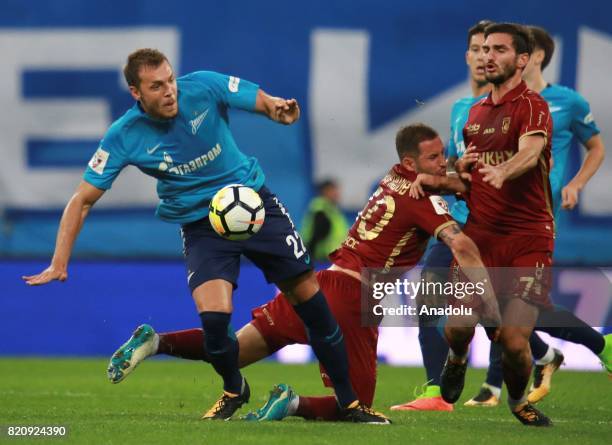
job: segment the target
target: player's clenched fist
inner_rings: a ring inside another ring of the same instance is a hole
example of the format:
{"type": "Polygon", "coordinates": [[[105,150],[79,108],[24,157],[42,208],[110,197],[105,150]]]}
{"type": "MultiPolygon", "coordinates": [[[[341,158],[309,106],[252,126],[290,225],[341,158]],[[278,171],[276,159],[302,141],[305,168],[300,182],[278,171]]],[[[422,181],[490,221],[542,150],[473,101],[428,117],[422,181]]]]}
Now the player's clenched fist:
{"type": "Polygon", "coordinates": [[[562,205],[561,203],[562,208],[567,210],[571,210],[577,205],[578,201],[578,197],[579,189],[574,185],[570,182],[569,184],[565,186],[562,190],[562,205]]]}
{"type": "Polygon", "coordinates": [[[290,99],[274,98],[274,120],[280,123],[287,125],[291,124],[299,119],[300,113],[300,109],[298,103],[296,99],[290,99]]]}

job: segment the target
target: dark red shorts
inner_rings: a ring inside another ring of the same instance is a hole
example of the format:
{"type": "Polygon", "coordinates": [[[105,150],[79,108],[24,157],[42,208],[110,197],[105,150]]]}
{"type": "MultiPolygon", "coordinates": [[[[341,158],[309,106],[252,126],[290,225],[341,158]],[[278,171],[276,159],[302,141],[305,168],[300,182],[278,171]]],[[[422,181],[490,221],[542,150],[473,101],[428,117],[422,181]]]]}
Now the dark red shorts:
{"type": "MultiPolygon", "coordinates": [[[[529,303],[544,309],[548,309],[552,307],[550,296],[550,291],[552,279],[552,260],[554,245],[554,239],[540,236],[516,235],[502,235],[471,228],[467,225],[464,232],[475,242],[479,249],[481,257],[490,275],[498,300],[502,304],[513,298],[520,298],[529,303]]],[[[451,297],[449,301],[454,306],[460,305],[476,308],[482,303],[477,296],[470,299],[458,300],[451,297]]],[[[454,260],[452,269],[453,279],[457,278],[457,264],[454,260]]]]}
{"type": "MultiPolygon", "coordinates": [[[[349,372],[352,385],[362,403],[372,406],[376,382],[378,328],[374,327],[361,327],[361,285],[359,281],[342,272],[325,270],[317,273],[317,278],[331,310],[343,333],[349,361],[349,372]]],[[[252,323],[263,336],[271,352],[275,352],[288,344],[308,344],[305,328],[302,322],[282,293],[278,293],[274,299],[252,311],[252,323]]],[[[321,377],[326,387],[334,387],[322,366],[321,377]]]]}

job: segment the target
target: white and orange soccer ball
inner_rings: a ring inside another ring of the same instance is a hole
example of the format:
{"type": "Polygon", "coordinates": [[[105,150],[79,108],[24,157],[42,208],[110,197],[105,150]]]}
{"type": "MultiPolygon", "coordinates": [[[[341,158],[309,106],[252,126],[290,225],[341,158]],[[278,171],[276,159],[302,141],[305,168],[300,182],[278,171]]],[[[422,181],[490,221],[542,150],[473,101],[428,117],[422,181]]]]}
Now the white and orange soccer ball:
{"type": "Polygon", "coordinates": [[[261,198],[257,192],[251,188],[240,184],[233,184],[225,187],[218,191],[210,202],[209,209],[209,219],[213,228],[218,235],[231,240],[245,240],[249,238],[259,231],[264,224],[265,214],[264,204],[261,198]]]}

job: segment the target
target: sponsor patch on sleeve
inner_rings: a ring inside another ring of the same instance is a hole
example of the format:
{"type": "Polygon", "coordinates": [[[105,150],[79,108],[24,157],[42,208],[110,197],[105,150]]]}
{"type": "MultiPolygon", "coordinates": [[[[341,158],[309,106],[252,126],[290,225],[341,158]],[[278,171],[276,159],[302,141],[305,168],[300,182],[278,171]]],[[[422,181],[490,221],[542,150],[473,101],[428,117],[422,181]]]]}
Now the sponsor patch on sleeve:
{"type": "Polygon", "coordinates": [[[436,214],[441,215],[447,214],[449,213],[448,204],[445,200],[445,199],[440,196],[436,195],[430,195],[429,198],[433,206],[436,213],[436,214]]]}
{"type": "Polygon", "coordinates": [[[238,92],[240,80],[240,78],[232,76],[229,76],[228,88],[230,92],[234,93],[238,92]]]}
{"type": "Polygon", "coordinates": [[[594,121],[594,117],[592,113],[593,112],[591,112],[587,114],[584,119],[583,122],[587,125],[593,122],[594,121]]]}
{"type": "Polygon", "coordinates": [[[99,147],[91,159],[88,165],[95,172],[100,175],[102,175],[110,155],[110,153],[106,151],[101,147],[99,147]]]}

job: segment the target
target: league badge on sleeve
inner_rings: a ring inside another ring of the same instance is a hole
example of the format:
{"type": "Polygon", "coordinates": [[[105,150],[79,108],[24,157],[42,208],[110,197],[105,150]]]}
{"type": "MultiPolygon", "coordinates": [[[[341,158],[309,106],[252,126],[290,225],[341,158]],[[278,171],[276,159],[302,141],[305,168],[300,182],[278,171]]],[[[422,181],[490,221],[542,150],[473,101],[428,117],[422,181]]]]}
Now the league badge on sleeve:
{"type": "Polygon", "coordinates": [[[229,77],[228,87],[229,91],[233,93],[237,93],[239,89],[240,78],[232,76],[229,77]]]}
{"type": "Polygon", "coordinates": [[[90,161],[88,165],[92,170],[100,175],[102,175],[105,167],[107,163],[110,153],[106,151],[100,146],[94,154],[90,161]]]}
{"type": "Polygon", "coordinates": [[[436,214],[441,215],[448,214],[449,212],[448,204],[445,199],[440,196],[436,195],[430,195],[429,198],[433,206],[436,213],[436,214]]]}

